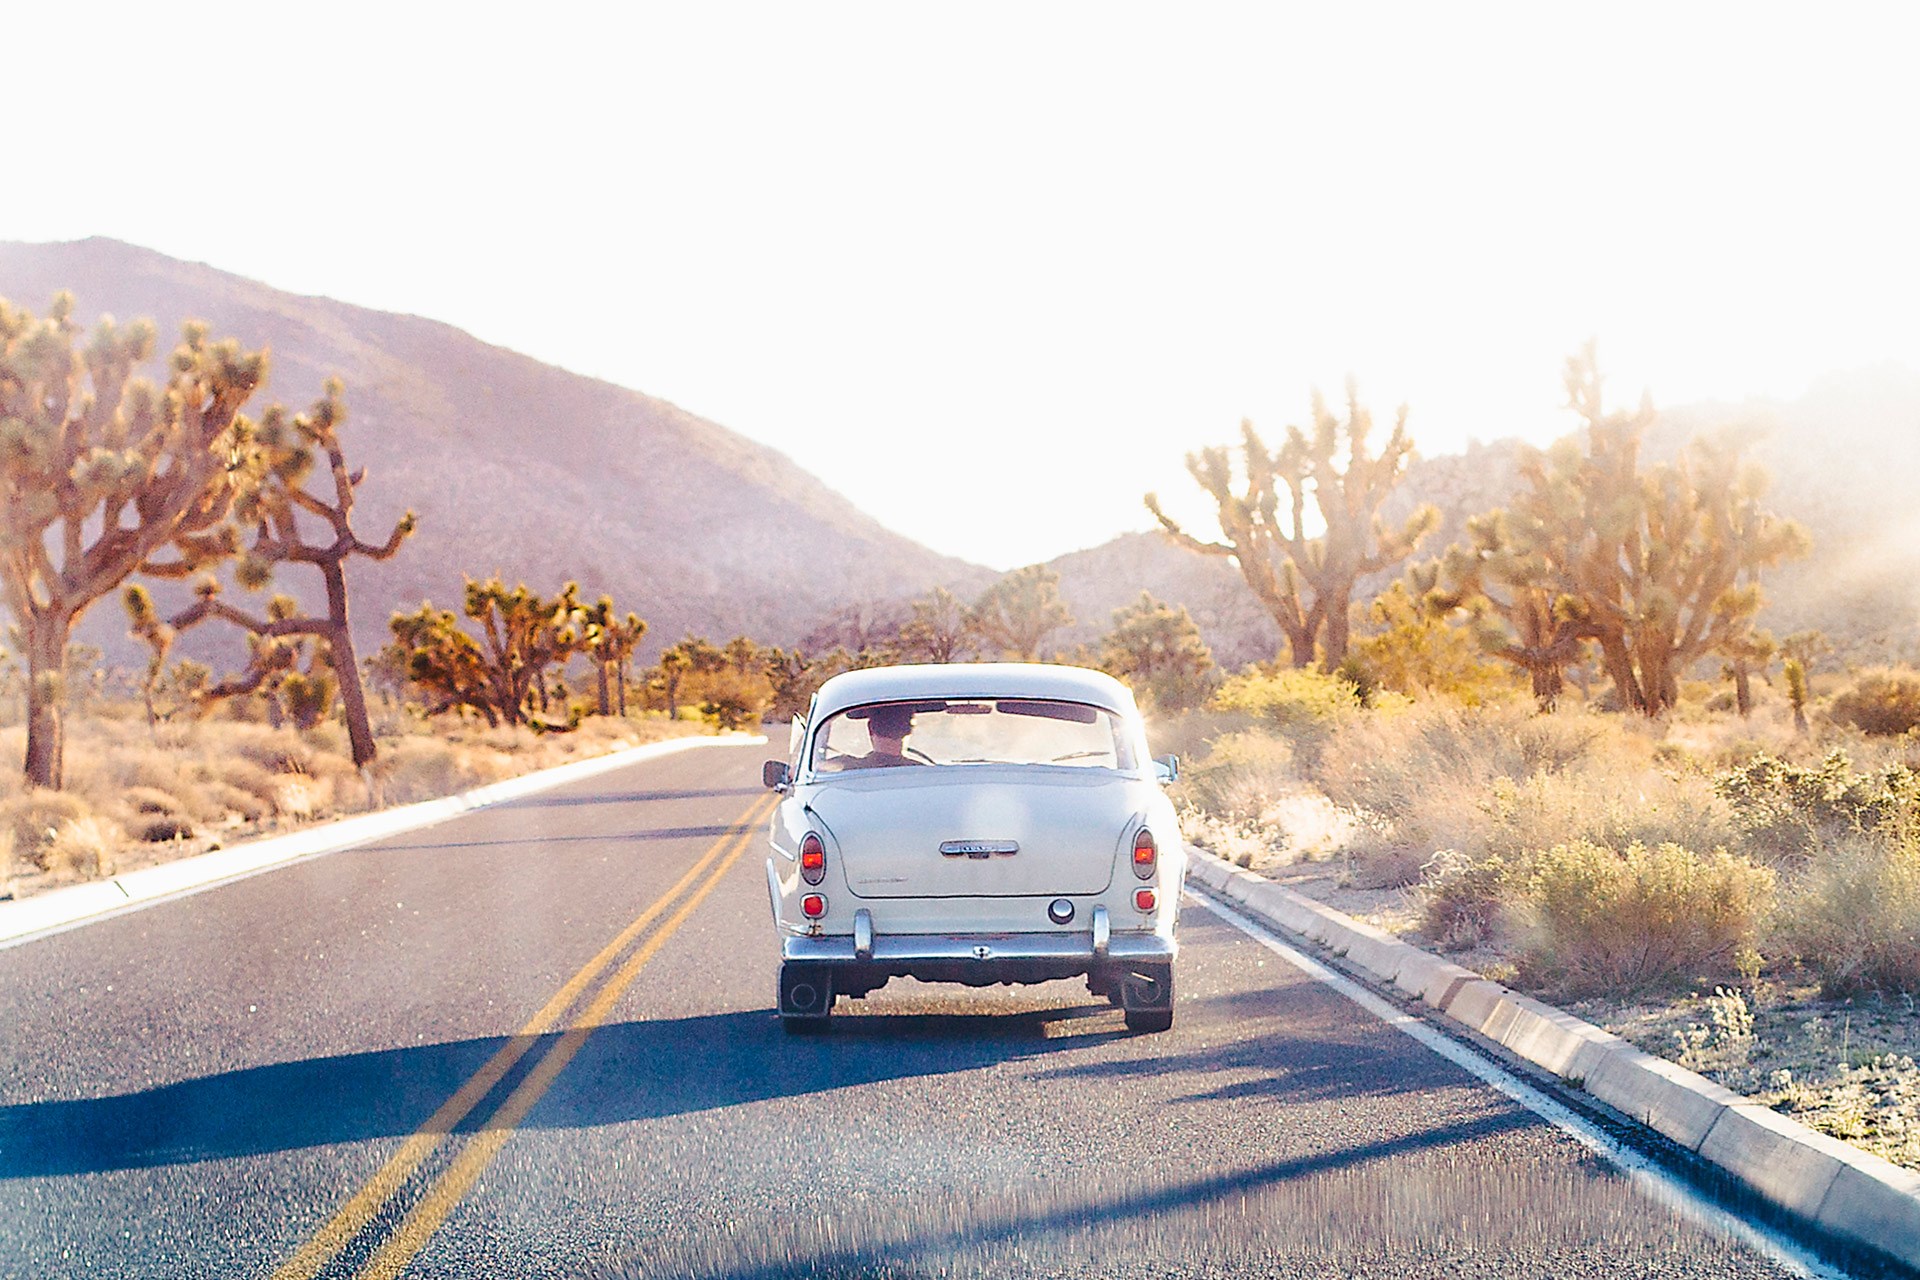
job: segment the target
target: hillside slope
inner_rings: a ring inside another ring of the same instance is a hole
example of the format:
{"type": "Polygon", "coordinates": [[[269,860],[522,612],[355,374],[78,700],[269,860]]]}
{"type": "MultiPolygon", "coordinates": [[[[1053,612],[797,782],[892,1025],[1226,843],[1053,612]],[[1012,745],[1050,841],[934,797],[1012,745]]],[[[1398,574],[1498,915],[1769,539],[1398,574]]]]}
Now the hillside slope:
{"type": "MultiPolygon", "coordinates": [[[[351,418],[345,434],[351,463],[369,467],[358,514],[363,529],[381,534],[407,506],[420,513],[420,530],[400,556],[385,565],[355,565],[355,630],[363,645],[381,642],[388,614],[426,598],[452,605],[465,575],[499,575],[549,591],[574,578],[590,596],[605,591],[650,620],[647,653],[689,631],[719,637],[745,632],[769,643],[792,643],[823,611],[850,600],[915,593],[947,581],[975,587],[988,575],[885,529],[781,454],[665,402],[491,346],[445,324],[284,293],[227,273],[113,241],[98,239],[60,244],[0,243],[0,295],[40,313],[59,288],[75,293],[78,319],[89,326],[101,313],[154,319],[168,345],[186,318],[205,319],[216,334],[273,350],[273,380],[256,404],[277,400],[299,409],[315,398],[329,374],[344,378],[351,418]]],[[[117,611],[103,602],[84,632],[119,656],[127,652],[117,611]]],[[[298,570],[288,569],[284,587],[304,587],[298,570]]]]}

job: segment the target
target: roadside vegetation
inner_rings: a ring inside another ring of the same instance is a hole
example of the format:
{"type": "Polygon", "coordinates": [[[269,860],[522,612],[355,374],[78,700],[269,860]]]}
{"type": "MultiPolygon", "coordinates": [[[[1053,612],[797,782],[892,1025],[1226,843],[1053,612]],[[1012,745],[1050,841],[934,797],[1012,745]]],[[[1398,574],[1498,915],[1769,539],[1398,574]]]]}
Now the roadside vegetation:
{"type": "Polygon", "coordinates": [[[330,381],[306,412],[251,405],[267,356],[187,325],[158,385],[137,374],[157,349],[152,325],[102,323],[84,337],[64,296],[41,318],[0,301],[0,600],[13,621],[0,654],[0,753],[23,767],[0,775],[0,885],[27,892],[301,822],[425,798],[618,744],[790,718],[838,671],[892,663],[1045,658],[1104,669],[1129,682],[1149,714],[1157,750],[1181,753],[1188,838],[1613,1027],[1638,1042],[1914,1168],[1920,1158],[1920,671],[1858,664],[1813,630],[1777,638],[1761,626],[1763,572],[1813,551],[1803,530],[1768,510],[1765,481],[1731,438],[1697,439],[1663,457],[1646,456],[1654,408],[1609,408],[1592,348],[1569,359],[1564,380],[1577,428],[1553,448],[1523,452],[1504,506],[1447,513],[1394,500],[1414,449],[1404,409],[1383,442],[1354,389],[1270,446],[1255,428],[1187,459],[1190,476],[1217,512],[1217,537],[1147,505],[1173,543],[1232,564],[1282,640],[1272,662],[1222,672],[1188,609],[1145,593],[1113,613],[1102,639],[1067,652],[1049,641],[1074,622],[1053,569],[1028,565],[964,600],[947,591],[838,609],[791,648],[692,636],[648,647],[643,617],[579,586],[468,579],[452,607],[427,602],[389,619],[387,644],[359,658],[345,620],[353,567],[405,552],[412,515],[361,540],[345,387],[330,381]],[[111,595],[150,656],[143,673],[114,673],[71,637],[76,621],[111,595]],[[220,662],[178,656],[191,632],[200,657],[224,634],[220,662]]]}
{"type": "Polygon", "coordinates": [[[589,604],[572,583],[550,598],[496,581],[467,582],[461,616],[428,605],[391,619],[392,643],[361,662],[348,623],[352,566],[399,555],[416,525],[411,512],[365,541],[354,511],[367,472],[350,464],[346,387],[331,379],[305,412],[255,403],[269,356],[190,321],[163,362],[151,322],[79,324],[71,295],[59,294],[42,316],[0,298],[0,601],[10,622],[0,643],[0,755],[21,763],[0,775],[0,898],[121,871],[257,833],[448,793],[583,754],[753,721],[770,697],[770,656],[743,638],[720,649],[691,638],[668,648],[659,667],[636,678],[632,665],[647,624],[603,595],[589,604]],[[73,642],[74,626],[117,595],[130,634],[150,655],[141,673],[107,668],[99,651],[73,642]],[[190,633],[201,657],[177,657],[190,633]]]}
{"type": "MultiPolygon", "coordinates": [[[[1351,506],[1353,487],[1319,480],[1337,460],[1377,478],[1399,456],[1400,430],[1375,459],[1356,408],[1267,452],[1249,428],[1237,462],[1221,449],[1189,459],[1195,479],[1219,505],[1226,542],[1195,549],[1233,555],[1290,640],[1288,653],[1220,681],[1201,712],[1159,719],[1155,748],[1183,753],[1185,822],[1192,841],[1611,1028],[1642,1045],[1910,1168],[1920,1159],[1920,671],[1853,665],[1814,631],[1777,638],[1759,627],[1761,570],[1811,551],[1803,531],[1766,511],[1763,480],[1726,440],[1696,441],[1671,462],[1640,457],[1653,409],[1608,410],[1591,349],[1568,362],[1567,388],[1581,428],[1555,447],[1525,456],[1508,506],[1465,519],[1459,542],[1350,601],[1344,578],[1312,570],[1326,562],[1394,564],[1416,524],[1327,519],[1322,536],[1300,527],[1300,512],[1328,494],[1351,506]],[[1350,609],[1352,631],[1325,626],[1329,611],[1350,609]]],[[[1172,537],[1197,542],[1162,516],[1172,537]]]]}

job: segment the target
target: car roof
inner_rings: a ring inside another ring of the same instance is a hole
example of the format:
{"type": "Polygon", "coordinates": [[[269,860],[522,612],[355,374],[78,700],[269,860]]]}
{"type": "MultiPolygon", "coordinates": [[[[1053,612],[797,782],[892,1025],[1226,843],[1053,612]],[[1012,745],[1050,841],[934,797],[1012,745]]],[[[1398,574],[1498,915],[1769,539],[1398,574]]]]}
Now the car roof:
{"type": "Polygon", "coordinates": [[[1096,705],[1126,716],[1138,714],[1129,688],[1103,672],[1063,665],[1034,663],[955,663],[906,665],[860,669],[832,677],[820,687],[813,712],[818,721],[850,707],[879,702],[942,698],[971,698],[1000,697],[1050,699],[1096,705]]]}

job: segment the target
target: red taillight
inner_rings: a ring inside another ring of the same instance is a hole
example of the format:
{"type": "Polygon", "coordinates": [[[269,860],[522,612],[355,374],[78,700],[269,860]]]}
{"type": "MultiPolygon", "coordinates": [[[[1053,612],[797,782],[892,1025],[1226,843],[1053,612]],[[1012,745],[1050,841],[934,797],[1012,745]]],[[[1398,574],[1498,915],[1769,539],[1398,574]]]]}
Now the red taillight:
{"type": "Polygon", "coordinates": [[[825,915],[826,909],[826,901],[823,895],[815,893],[811,893],[803,896],[800,903],[803,914],[810,919],[818,919],[825,915]]]}
{"type": "Polygon", "coordinates": [[[1143,826],[1136,834],[1133,844],[1132,864],[1134,873],[1140,879],[1150,879],[1154,875],[1157,859],[1157,847],[1151,831],[1143,826]]]}
{"type": "Polygon", "coordinates": [[[808,884],[817,885],[823,881],[825,874],[825,852],[823,840],[815,833],[809,831],[801,842],[799,859],[801,876],[808,884]]]}
{"type": "Polygon", "coordinates": [[[1140,888],[1135,891],[1134,898],[1134,904],[1137,910],[1143,913],[1151,913],[1157,906],[1157,895],[1154,889],[1148,888],[1140,888]]]}

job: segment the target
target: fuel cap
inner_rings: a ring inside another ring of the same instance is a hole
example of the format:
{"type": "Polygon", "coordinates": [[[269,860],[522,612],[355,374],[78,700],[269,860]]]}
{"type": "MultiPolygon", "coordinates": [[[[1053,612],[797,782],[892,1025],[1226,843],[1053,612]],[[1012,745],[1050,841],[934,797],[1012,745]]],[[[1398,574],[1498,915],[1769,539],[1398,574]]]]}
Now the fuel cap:
{"type": "Polygon", "coordinates": [[[1063,925],[1071,922],[1075,914],[1074,904],[1067,898],[1057,898],[1048,905],[1047,912],[1050,920],[1057,924],[1063,925]]]}

